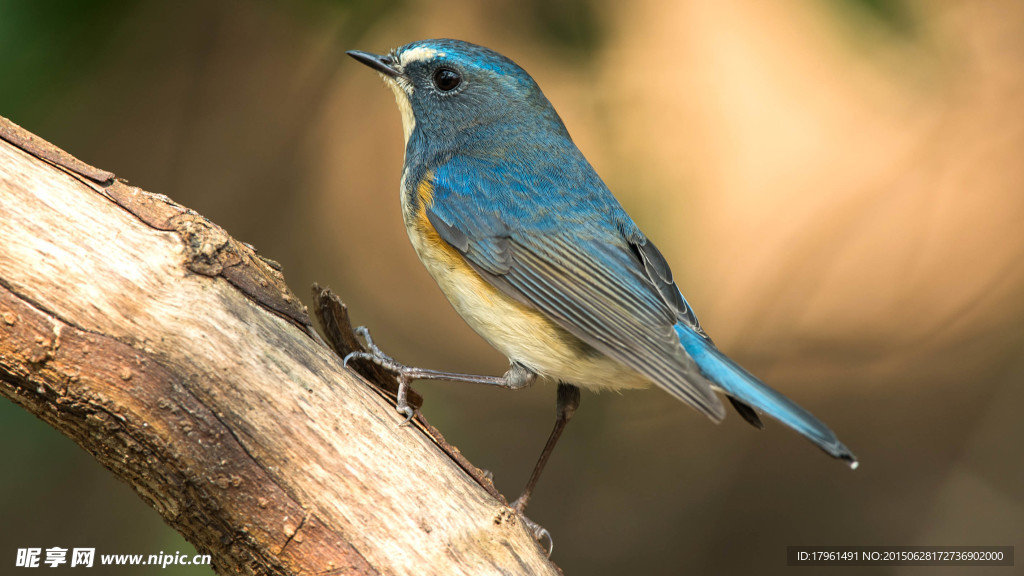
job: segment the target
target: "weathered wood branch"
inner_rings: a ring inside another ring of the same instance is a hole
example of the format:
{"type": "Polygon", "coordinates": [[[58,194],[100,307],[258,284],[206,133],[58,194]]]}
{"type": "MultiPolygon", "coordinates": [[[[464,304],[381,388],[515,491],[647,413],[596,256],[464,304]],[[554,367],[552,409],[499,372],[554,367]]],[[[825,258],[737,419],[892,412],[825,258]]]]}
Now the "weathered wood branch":
{"type": "MultiPolygon", "coordinates": [[[[289,292],[278,269],[201,216],[168,200],[116,180],[112,174],[84,165],[0,117],[0,381],[0,392],[76,441],[133,489],[214,563],[220,574],[558,574],[492,486],[468,463],[445,452],[443,440],[424,424],[402,428],[390,402],[356,373],[343,368],[339,356],[318,337],[301,302],[289,292]]],[[[316,306],[332,322],[338,320],[339,304],[322,292],[316,306]]],[[[347,317],[326,328],[333,345],[344,348],[347,317]]]]}

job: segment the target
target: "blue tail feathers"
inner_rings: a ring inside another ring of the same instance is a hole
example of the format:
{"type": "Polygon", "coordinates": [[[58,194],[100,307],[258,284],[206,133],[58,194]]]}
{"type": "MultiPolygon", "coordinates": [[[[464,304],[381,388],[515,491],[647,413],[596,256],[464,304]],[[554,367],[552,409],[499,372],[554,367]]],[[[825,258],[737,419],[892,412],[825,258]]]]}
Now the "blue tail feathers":
{"type": "Polygon", "coordinates": [[[857,459],[827,426],[810,413],[759,380],[723,354],[709,341],[687,326],[679,324],[675,329],[686,352],[694,359],[704,376],[721,388],[725,393],[765,413],[792,428],[809,439],[830,455],[848,462],[851,468],[857,468],[857,459]]]}

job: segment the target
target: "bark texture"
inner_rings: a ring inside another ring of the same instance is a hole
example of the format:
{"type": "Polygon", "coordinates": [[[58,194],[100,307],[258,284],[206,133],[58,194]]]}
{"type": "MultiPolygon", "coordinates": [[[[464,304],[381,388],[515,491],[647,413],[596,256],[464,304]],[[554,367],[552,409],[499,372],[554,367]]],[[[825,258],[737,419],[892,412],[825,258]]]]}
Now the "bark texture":
{"type": "MultiPolygon", "coordinates": [[[[201,216],[167,199],[120,182],[112,174],[86,165],[0,117],[0,392],[76,441],[133,489],[202,552],[211,554],[220,574],[559,574],[489,482],[421,419],[416,426],[398,427],[401,418],[381,392],[356,373],[343,368],[340,358],[316,333],[302,304],[287,288],[279,268],[201,216]]],[[[342,305],[327,292],[317,290],[317,308],[335,350],[354,346],[342,305]]]]}

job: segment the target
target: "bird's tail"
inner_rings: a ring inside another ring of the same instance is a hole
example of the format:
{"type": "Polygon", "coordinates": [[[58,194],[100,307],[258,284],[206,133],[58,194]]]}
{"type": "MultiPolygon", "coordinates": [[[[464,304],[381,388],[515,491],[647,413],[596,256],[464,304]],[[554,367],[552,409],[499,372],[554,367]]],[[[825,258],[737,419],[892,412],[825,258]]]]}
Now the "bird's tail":
{"type": "Polygon", "coordinates": [[[803,435],[833,457],[847,461],[851,468],[857,468],[858,460],[827,426],[810,413],[759,380],[719,351],[710,340],[703,337],[687,326],[679,324],[675,328],[686,351],[694,360],[705,377],[722,389],[726,394],[767,414],[803,435]]]}

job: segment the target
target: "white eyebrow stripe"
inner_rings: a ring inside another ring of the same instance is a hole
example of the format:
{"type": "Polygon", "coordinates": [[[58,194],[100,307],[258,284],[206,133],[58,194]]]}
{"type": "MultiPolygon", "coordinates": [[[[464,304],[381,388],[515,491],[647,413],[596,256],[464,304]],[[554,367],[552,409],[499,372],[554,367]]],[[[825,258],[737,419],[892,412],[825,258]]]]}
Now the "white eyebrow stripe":
{"type": "Polygon", "coordinates": [[[430,59],[436,57],[444,57],[446,54],[429,47],[421,46],[403,52],[400,56],[400,64],[404,66],[413,61],[420,61],[430,59]]]}

